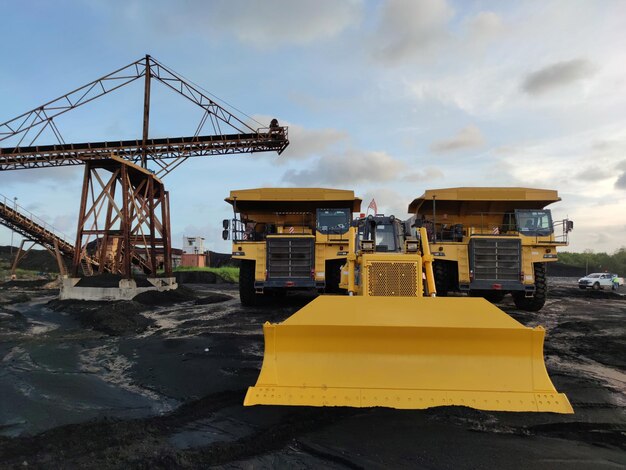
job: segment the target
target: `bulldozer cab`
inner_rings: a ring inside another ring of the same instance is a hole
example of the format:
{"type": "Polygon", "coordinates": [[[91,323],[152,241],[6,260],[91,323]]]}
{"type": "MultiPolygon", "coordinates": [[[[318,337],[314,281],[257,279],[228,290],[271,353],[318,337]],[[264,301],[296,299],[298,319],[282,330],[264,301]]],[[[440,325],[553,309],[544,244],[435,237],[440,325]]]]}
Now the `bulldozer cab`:
{"type": "Polygon", "coordinates": [[[359,243],[364,240],[373,241],[376,252],[402,252],[404,245],[404,227],[402,223],[393,216],[375,215],[356,219],[353,225],[358,228],[357,229],[359,243]]]}

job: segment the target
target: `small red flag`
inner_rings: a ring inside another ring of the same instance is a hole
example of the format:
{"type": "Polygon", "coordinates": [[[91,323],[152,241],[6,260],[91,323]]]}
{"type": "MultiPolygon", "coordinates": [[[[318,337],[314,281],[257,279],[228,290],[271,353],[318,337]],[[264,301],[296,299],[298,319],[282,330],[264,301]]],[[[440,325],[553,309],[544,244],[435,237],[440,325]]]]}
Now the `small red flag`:
{"type": "Polygon", "coordinates": [[[375,212],[373,213],[376,214],[378,213],[377,206],[375,200],[376,199],[372,199],[368,206],[368,210],[371,209],[375,212]]]}

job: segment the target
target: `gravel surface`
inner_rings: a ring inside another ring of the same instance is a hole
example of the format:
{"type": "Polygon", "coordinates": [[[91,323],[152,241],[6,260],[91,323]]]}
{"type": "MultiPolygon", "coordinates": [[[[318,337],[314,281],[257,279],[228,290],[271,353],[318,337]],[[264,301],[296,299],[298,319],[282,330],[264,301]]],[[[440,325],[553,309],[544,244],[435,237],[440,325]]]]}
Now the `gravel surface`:
{"type": "Polygon", "coordinates": [[[124,318],[126,308],[147,321],[142,328],[122,328],[112,335],[98,326],[98,318],[106,316],[107,308],[99,305],[100,317],[46,306],[51,297],[27,286],[20,290],[0,288],[0,466],[8,468],[283,468],[564,468],[624,468],[626,464],[626,365],[626,298],[619,293],[579,291],[573,279],[550,279],[550,298],[541,313],[517,311],[508,295],[498,306],[527,326],[543,325],[547,331],[545,354],[548,371],[557,389],[568,395],[576,414],[483,412],[458,406],[419,410],[241,406],[246,388],[255,383],[263,356],[262,322],[284,320],[311,298],[287,297],[262,308],[242,308],[234,285],[193,285],[194,295],[177,301],[108,307],[110,318],[124,318]],[[2,303],[22,293],[24,302],[2,303]]]}

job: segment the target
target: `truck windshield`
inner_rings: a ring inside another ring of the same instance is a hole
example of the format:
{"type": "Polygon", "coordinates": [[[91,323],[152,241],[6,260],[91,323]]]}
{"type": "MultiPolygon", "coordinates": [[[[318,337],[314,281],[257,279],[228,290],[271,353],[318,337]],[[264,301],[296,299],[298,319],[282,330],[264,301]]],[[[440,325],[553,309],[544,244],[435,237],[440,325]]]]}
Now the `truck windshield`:
{"type": "Polygon", "coordinates": [[[343,234],[348,231],[350,224],[350,210],[346,208],[347,209],[317,209],[317,217],[316,230],[323,234],[343,234]]]}
{"type": "Polygon", "coordinates": [[[551,212],[548,210],[516,210],[515,212],[518,230],[522,235],[537,236],[547,236],[553,233],[553,228],[551,216],[551,212]]]}

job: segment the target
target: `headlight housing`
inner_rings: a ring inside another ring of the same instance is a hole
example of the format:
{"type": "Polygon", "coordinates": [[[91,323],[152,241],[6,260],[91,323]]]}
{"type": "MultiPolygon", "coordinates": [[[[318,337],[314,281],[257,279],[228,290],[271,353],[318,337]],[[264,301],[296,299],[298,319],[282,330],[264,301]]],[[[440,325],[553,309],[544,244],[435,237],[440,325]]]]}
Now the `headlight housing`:
{"type": "Polygon", "coordinates": [[[372,240],[362,240],[361,243],[361,250],[364,251],[374,251],[374,241],[372,240]]]}

